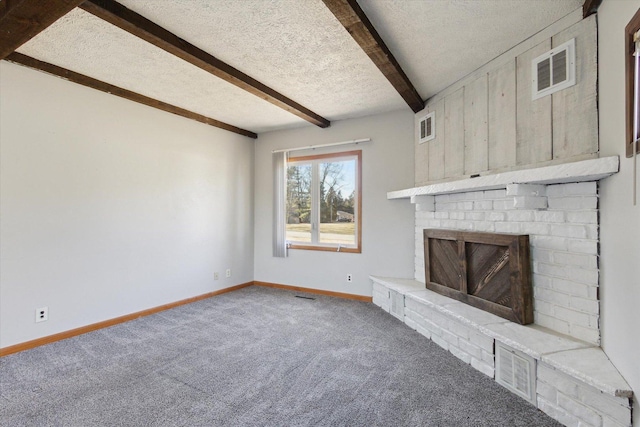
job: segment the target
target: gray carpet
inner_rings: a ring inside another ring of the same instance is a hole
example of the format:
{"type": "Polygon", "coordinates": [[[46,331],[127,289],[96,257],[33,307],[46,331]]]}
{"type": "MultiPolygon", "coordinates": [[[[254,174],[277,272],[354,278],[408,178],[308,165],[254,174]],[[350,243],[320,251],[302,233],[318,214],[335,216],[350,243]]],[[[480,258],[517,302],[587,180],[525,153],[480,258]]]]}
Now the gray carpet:
{"type": "Polygon", "coordinates": [[[557,426],[555,421],[372,304],[258,287],[250,287],[0,359],[0,426],[403,426],[557,426]],[[296,298],[300,294],[316,299],[296,298]]]}

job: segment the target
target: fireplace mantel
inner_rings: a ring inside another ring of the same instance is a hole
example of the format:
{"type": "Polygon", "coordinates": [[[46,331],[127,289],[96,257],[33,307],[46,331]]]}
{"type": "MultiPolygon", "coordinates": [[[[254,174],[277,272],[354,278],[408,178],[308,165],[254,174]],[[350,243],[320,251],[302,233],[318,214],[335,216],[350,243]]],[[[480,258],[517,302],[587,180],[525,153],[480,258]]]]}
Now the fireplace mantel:
{"type": "Polygon", "coordinates": [[[619,156],[614,156],[607,157],[521,170],[498,173],[452,181],[436,183],[424,186],[388,192],[387,199],[414,199],[418,196],[431,196],[463,192],[504,189],[511,184],[521,184],[544,185],[576,182],[597,181],[619,172],[619,156]]]}

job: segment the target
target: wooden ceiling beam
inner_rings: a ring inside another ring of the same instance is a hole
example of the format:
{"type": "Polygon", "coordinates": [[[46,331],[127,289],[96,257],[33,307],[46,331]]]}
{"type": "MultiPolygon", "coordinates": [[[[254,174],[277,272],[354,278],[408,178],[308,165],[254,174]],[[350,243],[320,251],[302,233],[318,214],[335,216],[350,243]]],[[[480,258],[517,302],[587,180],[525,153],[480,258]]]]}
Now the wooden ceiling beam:
{"type": "Polygon", "coordinates": [[[415,113],[424,108],[424,102],[411,82],[374,27],[358,4],[356,0],[323,0],[325,4],[385,76],[415,113]]]}
{"type": "Polygon", "coordinates": [[[85,86],[135,102],[206,124],[238,134],[252,138],[257,138],[257,134],[211,118],[131,91],[55,65],[35,59],[26,55],[15,52],[5,58],[5,60],[53,75],[62,78],[71,82],[85,86]]]}
{"type": "Polygon", "coordinates": [[[597,10],[601,4],[602,0],[585,0],[583,6],[583,18],[585,18],[597,12],[597,10]]]}
{"type": "Polygon", "coordinates": [[[330,122],[326,119],[260,82],[193,45],[137,13],[112,0],[88,0],[79,6],[82,9],[182,59],[283,109],[322,128],[330,127],[330,122]]]}
{"type": "Polygon", "coordinates": [[[83,0],[7,0],[5,1],[0,1],[0,59],[3,59],[32,38],[52,24],[58,19],[83,2],[83,0]]]}

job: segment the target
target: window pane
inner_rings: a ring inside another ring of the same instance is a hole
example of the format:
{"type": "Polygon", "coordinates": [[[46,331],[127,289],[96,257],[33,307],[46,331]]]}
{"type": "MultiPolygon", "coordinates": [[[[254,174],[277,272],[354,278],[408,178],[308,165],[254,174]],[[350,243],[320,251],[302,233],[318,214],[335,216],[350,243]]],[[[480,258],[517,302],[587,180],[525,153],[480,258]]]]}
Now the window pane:
{"type": "Polygon", "coordinates": [[[311,243],[311,164],[288,165],[287,178],[287,193],[286,210],[287,216],[286,237],[287,241],[311,243]]]}
{"type": "Polygon", "coordinates": [[[355,209],[357,197],[356,190],[356,159],[319,163],[320,209],[320,219],[319,242],[323,244],[348,245],[356,245],[356,234],[355,209]]]}

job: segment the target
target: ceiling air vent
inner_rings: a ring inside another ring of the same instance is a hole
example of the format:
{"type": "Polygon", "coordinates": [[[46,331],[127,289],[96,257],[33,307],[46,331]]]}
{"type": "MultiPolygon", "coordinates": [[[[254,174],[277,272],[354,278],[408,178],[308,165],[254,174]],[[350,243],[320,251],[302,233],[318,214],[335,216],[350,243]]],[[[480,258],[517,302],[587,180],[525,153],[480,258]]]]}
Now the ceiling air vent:
{"type": "Polygon", "coordinates": [[[419,124],[419,143],[421,144],[435,138],[435,112],[431,112],[425,116],[420,119],[419,124]]]}
{"type": "Polygon", "coordinates": [[[575,85],[575,39],[572,39],[567,42],[555,48],[536,58],[532,62],[532,99],[535,100],[568,87],[575,85]]]}
{"type": "Polygon", "coordinates": [[[535,360],[527,355],[496,341],[496,381],[507,389],[536,405],[535,376],[535,360]]]}

